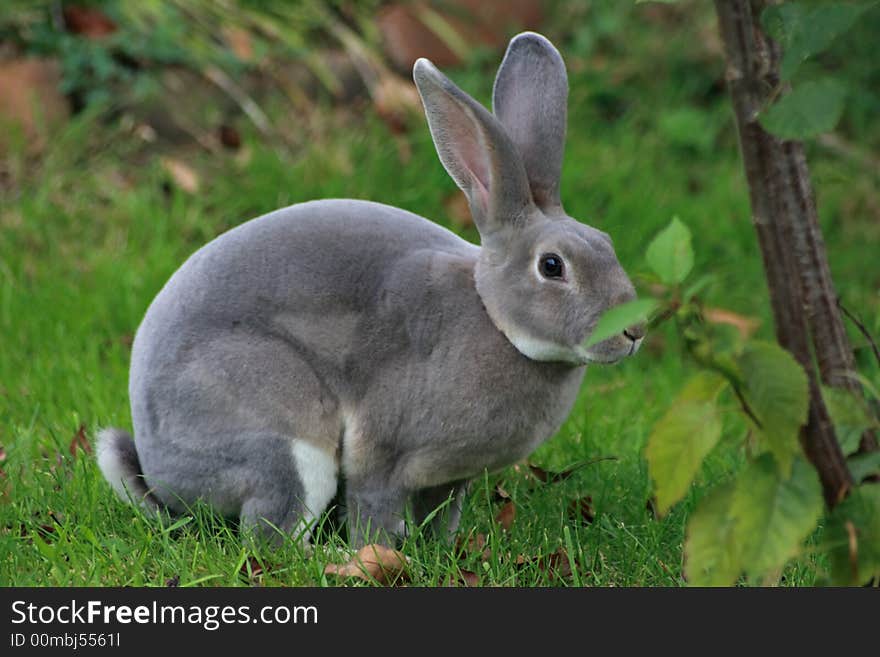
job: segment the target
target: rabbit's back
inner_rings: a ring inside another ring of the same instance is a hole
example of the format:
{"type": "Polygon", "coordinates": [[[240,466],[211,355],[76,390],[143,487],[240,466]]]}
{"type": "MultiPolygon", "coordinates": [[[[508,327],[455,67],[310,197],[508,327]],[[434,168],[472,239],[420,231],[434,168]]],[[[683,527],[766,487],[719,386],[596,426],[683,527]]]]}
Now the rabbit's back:
{"type": "Polygon", "coordinates": [[[133,347],[132,378],[155,372],[160,360],[178,364],[180,356],[199,347],[210,336],[231,331],[268,334],[309,333],[324,340],[321,351],[332,351],[349,340],[357,319],[376,298],[387,276],[393,271],[397,262],[422,249],[474,258],[478,248],[437,225],[411,213],[378,203],[348,200],[322,200],[294,205],[251,220],[225,233],[195,252],[174,274],[152,302],[137,333],[133,347]]]}

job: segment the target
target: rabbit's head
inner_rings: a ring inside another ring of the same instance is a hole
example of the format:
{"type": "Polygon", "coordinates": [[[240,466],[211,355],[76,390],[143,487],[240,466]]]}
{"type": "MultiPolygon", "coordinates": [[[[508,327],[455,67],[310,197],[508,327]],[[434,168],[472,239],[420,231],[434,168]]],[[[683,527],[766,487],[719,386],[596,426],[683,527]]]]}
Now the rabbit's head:
{"type": "Polygon", "coordinates": [[[424,58],[415,62],[414,78],[424,104],[431,134],[443,165],[467,197],[483,245],[475,272],[477,289],[492,320],[522,354],[535,360],[575,363],[615,362],[637,351],[644,334],[639,325],[589,347],[585,344],[604,310],[635,298],[634,287],[619,263],[608,235],[569,217],[561,206],[559,188],[565,137],[568,87],[565,66],[556,48],[543,36],[526,31],[512,39],[496,77],[493,96],[494,115],[456,86],[424,58]]]}

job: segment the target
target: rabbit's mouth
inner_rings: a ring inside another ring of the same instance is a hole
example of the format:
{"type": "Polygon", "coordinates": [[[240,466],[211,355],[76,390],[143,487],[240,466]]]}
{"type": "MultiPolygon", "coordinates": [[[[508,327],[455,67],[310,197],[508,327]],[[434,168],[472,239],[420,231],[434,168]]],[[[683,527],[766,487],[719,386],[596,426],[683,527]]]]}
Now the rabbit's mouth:
{"type": "Polygon", "coordinates": [[[625,333],[620,335],[614,336],[598,343],[589,348],[580,348],[588,362],[600,364],[615,364],[626,358],[635,354],[639,349],[643,341],[643,337],[633,338],[625,333]]]}
{"type": "Polygon", "coordinates": [[[514,333],[505,333],[506,337],[521,354],[531,360],[542,362],[568,363],[575,366],[583,366],[591,364],[612,365],[637,352],[643,339],[633,340],[626,339],[626,345],[615,337],[588,348],[581,345],[568,346],[522,334],[514,333]]]}

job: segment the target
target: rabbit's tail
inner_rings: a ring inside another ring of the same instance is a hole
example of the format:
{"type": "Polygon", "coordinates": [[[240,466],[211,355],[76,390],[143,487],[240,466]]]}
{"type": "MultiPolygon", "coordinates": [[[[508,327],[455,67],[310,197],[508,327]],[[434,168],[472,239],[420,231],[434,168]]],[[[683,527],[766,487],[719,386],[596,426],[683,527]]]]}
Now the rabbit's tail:
{"type": "Polygon", "coordinates": [[[152,493],[144,480],[138,455],[131,435],[121,429],[107,428],[98,432],[96,452],[98,465],[105,478],[118,495],[124,500],[132,502],[150,511],[159,511],[163,505],[152,493]]]}

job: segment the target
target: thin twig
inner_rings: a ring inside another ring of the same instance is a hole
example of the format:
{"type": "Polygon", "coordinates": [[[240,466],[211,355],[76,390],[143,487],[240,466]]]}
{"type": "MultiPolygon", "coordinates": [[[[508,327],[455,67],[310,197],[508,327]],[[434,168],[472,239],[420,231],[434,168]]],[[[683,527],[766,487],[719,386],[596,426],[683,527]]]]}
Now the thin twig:
{"type": "Polygon", "coordinates": [[[868,341],[879,364],[880,364],[880,349],[873,337],[868,330],[860,320],[842,304],[839,298],[836,303],[838,307],[844,314],[848,318],[852,321],[868,341]]]}
{"type": "Polygon", "coordinates": [[[215,67],[209,67],[203,72],[204,76],[227,94],[238,105],[264,137],[271,140],[275,135],[268,117],[253,99],[223,71],[215,67]]]}
{"type": "Polygon", "coordinates": [[[763,426],[754,413],[748,404],[738,385],[736,385],[731,382],[731,387],[739,401],[743,410],[746,414],[755,424],[759,429],[763,430],[763,426]]]}

